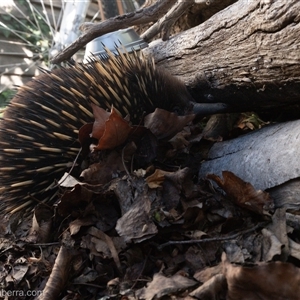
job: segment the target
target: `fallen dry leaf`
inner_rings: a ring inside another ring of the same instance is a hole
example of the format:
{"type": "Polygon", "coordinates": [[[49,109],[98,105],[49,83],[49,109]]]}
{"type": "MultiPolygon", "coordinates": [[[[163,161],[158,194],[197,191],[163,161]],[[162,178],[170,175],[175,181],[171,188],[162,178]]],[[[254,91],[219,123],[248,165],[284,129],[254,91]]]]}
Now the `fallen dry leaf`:
{"type": "Polygon", "coordinates": [[[132,134],[131,133],[129,139],[134,141],[134,143],[136,146],[136,150],[134,154],[134,166],[137,168],[147,168],[152,161],[157,157],[158,145],[158,141],[156,137],[147,129],[144,127],[140,127],[139,134],[133,133],[135,132],[134,128],[132,134]],[[144,133],[141,136],[140,133],[144,133]]]}
{"type": "Polygon", "coordinates": [[[66,246],[61,246],[59,252],[57,256],[50,276],[43,291],[42,295],[40,299],[45,300],[53,300],[58,299],[62,289],[63,289],[68,279],[71,274],[70,270],[72,269],[72,261],[77,254],[76,250],[67,248],[66,246]]]}
{"type": "MultiPolygon", "coordinates": [[[[93,148],[97,150],[113,149],[118,146],[124,143],[127,139],[132,129],[128,121],[124,120],[116,109],[112,107],[110,114],[106,120],[103,125],[104,115],[108,116],[102,112],[100,113],[96,113],[95,120],[95,126],[93,126],[92,135],[93,138],[97,138],[99,140],[98,145],[93,148]],[[97,121],[96,117],[100,117],[97,121]]],[[[96,106],[96,111],[104,110],[96,106]]]]}
{"type": "Polygon", "coordinates": [[[181,291],[189,288],[196,285],[198,283],[195,281],[187,278],[180,275],[176,274],[169,278],[164,276],[163,274],[158,273],[154,275],[153,280],[149,283],[147,287],[142,290],[138,291],[139,299],[144,299],[148,300],[155,299],[159,299],[163,297],[163,296],[175,294],[181,291]]]}
{"type": "Polygon", "coordinates": [[[263,227],[262,232],[264,238],[263,241],[262,257],[264,261],[271,261],[275,256],[279,257],[282,254],[282,250],[284,246],[278,239],[273,232],[270,231],[263,227]]]}
{"type": "Polygon", "coordinates": [[[64,174],[60,180],[58,181],[58,185],[61,187],[69,188],[73,188],[76,184],[83,185],[85,184],[81,182],[68,173],[64,173],[64,174]]]}
{"type": "Polygon", "coordinates": [[[92,184],[104,184],[109,182],[113,179],[114,175],[118,173],[119,172],[124,171],[123,159],[121,154],[116,151],[112,151],[102,158],[100,162],[92,164],[80,174],[80,177],[84,179],[84,181],[89,183],[92,184]]]}
{"type": "Polygon", "coordinates": [[[123,237],[126,242],[134,241],[139,242],[146,240],[157,234],[158,230],[151,217],[150,211],[151,209],[151,202],[147,194],[140,194],[135,197],[134,202],[127,212],[120,218],[118,220],[115,228],[119,235],[123,237]]]}
{"type": "Polygon", "coordinates": [[[255,190],[253,186],[249,183],[244,181],[231,172],[227,171],[222,171],[223,180],[216,175],[212,174],[208,174],[207,178],[214,180],[227,194],[232,200],[235,204],[259,214],[266,214],[266,212],[274,207],[274,203],[269,194],[260,190],[255,190]]]}
{"type": "MultiPolygon", "coordinates": [[[[113,258],[116,265],[119,270],[120,274],[122,273],[122,267],[119,259],[117,250],[111,237],[106,234],[102,231],[97,228],[93,227],[91,227],[88,231],[89,234],[95,238],[91,240],[95,245],[98,252],[100,251],[98,246],[103,242],[107,245],[108,249],[109,249],[110,253],[113,258]]],[[[101,249],[102,249],[101,245],[100,248],[101,249]]]]}
{"type": "Polygon", "coordinates": [[[144,126],[150,130],[158,139],[170,139],[179,132],[190,122],[194,119],[195,115],[191,114],[192,115],[178,116],[177,114],[161,109],[157,108],[154,112],[145,116],[144,122],[144,126]]]}
{"type": "Polygon", "coordinates": [[[215,276],[215,275],[222,274],[223,270],[223,267],[221,263],[220,263],[217,265],[212,267],[208,267],[199,271],[194,274],[194,278],[198,281],[203,283],[209,280],[215,276]]]}
{"type": "Polygon", "coordinates": [[[195,290],[190,293],[189,295],[198,299],[223,299],[226,294],[227,286],[226,279],[224,275],[222,274],[217,274],[207,281],[202,285],[195,290]]]}
{"type": "Polygon", "coordinates": [[[78,184],[77,184],[71,191],[65,192],[61,198],[61,200],[58,204],[57,207],[57,211],[60,216],[67,216],[72,212],[73,212],[80,207],[85,206],[89,203],[93,195],[94,194],[83,186],[78,184]]]}
{"type": "Polygon", "coordinates": [[[171,173],[160,169],[156,169],[155,172],[146,178],[146,181],[150,189],[151,188],[157,188],[162,187],[162,185],[165,179],[165,175],[171,173]]]}
{"type": "Polygon", "coordinates": [[[300,269],[290,263],[278,262],[260,263],[253,266],[243,266],[230,264],[227,260],[225,255],[223,253],[222,260],[223,260],[224,274],[227,280],[228,288],[228,300],[255,300],[259,299],[264,300],[283,300],[281,299],[295,300],[299,299],[300,291],[300,269]]]}
{"type": "Polygon", "coordinates": [[[89,216],[88,218],[84,218],[76,219],[73,221],[69,223],[69,229],[71,236],[74,235],[75,235],[79,232],[82,227],[86,227],[90,226],[95,222],[89,216]]]}
{"type": "Polygon", "coordinates": [[[41,204],[35,208],[34,213],[32,220],[32,226],[30,229],[29,235],[26,239],[27,242],[35,243],[39,242],[40,243],[46,243],[49,239],[51,235],[51,230],[53,223],[53,214],[52,210],[48,207],[41,204]]]}
{"type": "Polygon", "coordinates": [[[18,284],[23,280],[29,268],[29,265],[25,264],[26,260],[24,257],[22,261],[22,259],[19,259],[10,266],[10,272],[7,274],[5,279],[6,283],[11,285],[18,284]]]}
{"type": "Polygon", "coordinates": [[[98,106],[93,103],[91,103],[92,108],[94,117],[95,118],[92,129],[92,137],[96,138],[97,139],[101,139],[105,131],[106,123],[108,120],[112,112],[113,111],[109,112],[102,108],[98,106]]]}
{"type": "Polygon", "coordinates": [[[277,258],[281,261],[287,261],[290,254],[289,244],[288,237],[288,230],[286,222],[286,210],[283,206],[282,208],[277,208],[272,216],[272,222],[266,227],[273,232],[282,245],[282,251],[281,249],[280,260],[278,256],[277,258]]]}

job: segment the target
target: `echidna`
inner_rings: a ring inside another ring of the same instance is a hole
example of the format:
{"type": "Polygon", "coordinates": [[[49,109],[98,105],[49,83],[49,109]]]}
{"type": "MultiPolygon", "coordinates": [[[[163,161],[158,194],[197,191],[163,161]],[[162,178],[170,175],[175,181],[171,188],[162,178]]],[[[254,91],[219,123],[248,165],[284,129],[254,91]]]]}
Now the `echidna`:
{"type": "Polygon", "coordinates": [[[45,72],[31,81],[20,89],[7,108],[1,121],[0,136],[0,172],[1,192],[0,211],[13,212],[33,204],[33,197],[43,201],[48,201],[46,190],[54,183],[54,178],[60,179],[61,175],[71,167],[80,147],[77,141],[79,128],[86,123],[93,122],[93,115],[91,111],[90,103],[94,103],[100,107],[110,109],[112,105],[125,116],[129,114],[132,124],[141,124],[143,116],[152,112],[158,107],[170,111],[176,111],[183,114],[189,110],[192,99],[184,84],[164,71],[156,68],[152,59],[148,59],[136,53],[130,54],[119,52],[117,56],[108,51],[108,59],[93,58],[88,64],[76,64],[45,72]]]}

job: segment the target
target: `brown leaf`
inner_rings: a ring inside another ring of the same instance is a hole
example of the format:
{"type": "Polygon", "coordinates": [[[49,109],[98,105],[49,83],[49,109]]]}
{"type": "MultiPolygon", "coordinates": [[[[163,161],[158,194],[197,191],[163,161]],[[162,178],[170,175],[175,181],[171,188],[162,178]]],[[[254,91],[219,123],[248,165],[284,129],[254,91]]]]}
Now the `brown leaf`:
{"type": "Polygon", "coordinates": [[[193,277],[198,281],[203,283],[209,280],[215,276],[215,275],[222,274],[223,269],[223,267],[221,263],[217,265],[212,267],[208,267],[199,271],[196,272],[193,277]]]}
{"type": "Polygon", "coordinates": [[[43,291],[41,299],[47,299],[51,300],[54,299],[58,299],[60,294],[63,290],[68,279],[71,274],[70,270],[72,265],[72,261],[77,253],[74,249],[70,249],[63,245],[61,246],[49,278],[43,291]]]}
{"type": "Polygon", "coordinates": [[[115,108],[112,108],[109,116],[103,124],[105,118],[105,114],[96,109],[96,115],[97,119],[95,121],[96,126],[93,126],[92,137],[99,139],[98,145],[93,149],[98,150],[112,149],[124,143],[127,139],[132,129],[127,121],[122,118],[119,113],[115,108]]]}
{"type": "Polygon", "coordinates": [[[217,274],[202,285],[190,293],[190,297],[191,296],[197,299],[223,299],[226,294],[226,289],[227,287],[226,280],[223,274],[217,274]]]}
{"type": "Polygon", "coordinates": [[[27,236],[26,241],[32,243],[37,243],[35,242],[43,243],[47,242],[49,239],[51,235],[51,230],[53,223],[53,211],[48,207],[44,205],[40,204],[36,206],[32,220],[32,226],[30,230],[29,236],[27,236]]]}
{"type": "Polygon", "coordinates": [[[165,180],[163,184],[163,194],[165,206],[166,209],[169,210],[173,208],[177,208],[180,202],[182,192],[184,184],[189,181],[189,175],[190,171],[189,168],[182,168],[184,169],[179,169],[178,171],[165,174],[165,180]]]}
{"type": "Polygon", "coordinates": [[[139,298],[150,300],[153,299],[161,299],[167,295],[175,294],[181,291],[190,288],[198,283],[193,280],[189,279],[180,275],[176,274],[169,278],[159,273],[153,275],[153,279],[148,285],[145,289],[139,291],[140,293],[139,298]]]}
{"type": "Polygon", "coordinates": [[[104,159],[97,163],[92,164],[87,168],[80,174],[80,177],[84,179],[84,182],[87,182],[91,184],[103,184],[107,183],[113,179],[113,175],[120,171],[123,171],[124,169],[122,158],[121,154],[119,152],[115,151],[110,151],[107,156],[104,157],[104,159]]]}
{"type": "Polygon", "coordinates": [[[173,148],[177,150],[181,150],[186,149],[189,144],[189,142],[187,139],[191,134],[189,128],[190,127],[185,127],[182,131],[175,135],[169,142],[172,144],[173,148]]]}
{"type": "MultiPolygon", "coordinates": [[[[22,259],[21,259],[17,261],[13,263],[14,264],[10,266],[10,271],[5,278],[6,283],[10,285],[17,284],[18,284],[23,281],[29,269],[29,265],[22,263],[22,259]]],[[[23,260],[27,261],[26,260],[24,257],[23,260]]],[[[4,299],[4,297],[1,298],[4,299]]]]}
{"type": "Polygon", "coordinates": [[[130,134],[130,140],[133,140],[136,146],[136,151],[134,155],[134,159],[135,165],[139,168],[146,168],[157,157],[158,147],[158,142],[156,137],[152,134],[150,130],[149,130],[144,127],[139,128],[144,130],[138,130],[144,133],[138,137],[136,133],[130,134]]]}
{"type": "Polygon", "coordinates": [[[79,129],[78,138],[81,145],[82,146],[84,146],[90,139],[91,138],[90,135],[92,131],[93,127],[93,123],[88,123],[84,125],[79,129]]]}
{"type": "Polygon", "coordinates": [[[158,229],[153,220],[150,212],[151,210],[151,204],[152,202],[149,194],[142,190],[141,193],[136,193],[133,203],[123,215],[122,217],[118,219],[117,223],[115,228],[119,235],[119,236],[123,237],[126,242],[140,242],[148,239],[152,237],[158,233],[158,229]]]}
{"type": "Polygon", "coordinates": [[[228,299],[233,300],[241,300],[239,299],[253,300],[260,299],[265,300],[270,299],[274,300],[287,299],[291,300],[294,299],[299,299],[300,291],[300,269],[289,263],[277,262],[263,263],[253,266],[241,266],[230,264],[225,257],[225,255],[223,255],[224,274],[227,280],[228,288],[228,299]]]}
{"type": "Polygon", "coordinates": [[[194,119],[195,115],[178,116],[177,114],[161,109],[157,108],[154,112],[145,116],[144,122],[144,126],[150,130],[158,139],[170,139],[179,132],[190,122],[194,119]]]}
{"type": "Polygon", "coordinates": [[[223,180],[216,175],[212,174],[208,174],[207,178],[214,180],[227,194],[232,200],[235,204],[259,214],[265,214],[267,210],[271,209],[274,205],[272,200],[269,194],[260,190],[255,190],[253,186],[249,183],[244,181],[231,172],[227,171],[222,171],[223,180]]]}
{"type": "Polygon", "coordinates": [[[88,231],[89,234],[98,239],[100,239],[98,241],[95,239],[93,240],[96,245],[101,241],[105,242],[110,251],[110,253],[114,260],[118,268],[120,273],[122,273],[122,269],[121,265],[116,248],[113,241],[111,237],[110,237],[102,231],[95,227],[91,227],[88,231]]]}
{"type": "Polygon", "coordinates": [[[150,188],[157,188],[162,187],[162,185],[165,179],[165,175],[171,173],[160,169],[156,169],[154,173],[147,177],[146,180],[147,183],[150,188]]]}
{"type": "Polygon", "coordinates": [[[80,207],[86,206],[90,201],[93,195],[94,194],[83,186],[78,184],[74,186],[74,187],[71,191],[65,192],[61,198],[61,201],[58,203],[57,208],[57,213],[62,216],[67,216],[72,212],[73,212],[80,207]]]}
{"type": "Polygon", "coordinates": [[[91,104],[93,111],[93,113],[95,120],[93,124],[92,133],[92,137],[93,137],[100,140],[103,135],[105,130],[105,124],[108,119],[109,119],[111,112],[108,112],[102,108],[92,103],[91,104]]]}
{"type": "Polygon", "coordinates": [[[284,247],[284,246],[278,239],[274,234],[274,233],[269,230],[265,228],[262,229],[263,240],[262,255],[262,259],[265,261],[270,261],[275,257],[280,257],[283,251],[284,247]]]}
{"type": "Polygon", "coordinates": [[[191,204],[189,203],[184,205],[186,206],[185,211],[183,216],[184,220],[184,224],[183,227],[185,228],[189,228],[196,225],[197,224],[204,224],[205,221],[206,223],[206,216],[205,211],[203,208],[203,203],[191,204]]]}
{"type": "Polygon", "coordinates": [[[81,153],[82,157],[85,157],[90,154],[91,150],[90,146],[93,142],[91,135],[93,127],[93,123],[89,123],[85,124],[79,129],[78,136],[79,141],[81,145],[81,153]]]}
{"type": "Polygon", "coordinates": [[[95,220],[94,220],[89,216],[85,218],[79,218],[74,220],[69,223],[69,229],[71,236],[74,235],[75,235],[79,232],[82,227],[86,227],[91,225],[94,224],[95,220]]]}

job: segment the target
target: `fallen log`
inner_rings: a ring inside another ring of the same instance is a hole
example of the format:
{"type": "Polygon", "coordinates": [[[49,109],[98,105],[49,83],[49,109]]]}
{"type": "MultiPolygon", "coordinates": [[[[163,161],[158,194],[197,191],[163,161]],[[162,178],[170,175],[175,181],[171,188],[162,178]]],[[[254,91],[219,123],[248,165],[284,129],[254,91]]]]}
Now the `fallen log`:
{"type": "Polygon", "coordinates": [[[285,206],[294,208],[299,206],[300,184],[298,179],[300,176],[300,149],[299,145],[300,137],[300,120],[267,126],[261,129],[237,138],[222,142],[215,143],[209,151],[207,160],[200,165],[199,178],[203,178],[208,174],[215,174],[222,177],[222,171],[231,171],[243,180],[252,184],[256,189],[265,190],[269,189],[274,198],[277,206],[285,206]]]}
{"type": "Polygon", "coordinates": [[[231,104],[233,110],[264,110],[274,107],[278,107],[298,103],[300,99],[300,70],[299,66],[300,58],[300,2],[296,0],[286,1],[277,0],[273,1],[257,0],[252,1],[240,0],[216,14],[202,24],[172,37],[167,41],[158,41],[152,42],[145,52],[154,56],[157,63],[182,79],[198,102],[221,102],[231,104]]]}
{"type": "MultiPolygon", "coordinates": [[[[240,0],[215,14],[203,23],[190,29],[181,32],[165,41],[158,40],[151,43],[149,48],[143,51],[153,56],[158,64],[169,70],[172,74],[181,78],[186,84],[197,102],[217,102],[230,104],[231,111],[245,111],[250,110],[261,111],[299,103],[300,95],[300,70],[299,66],[300,58],[300,3],[296,0],[286,1],[276,0],[272,1],[264,0],[240,0]]],[[[111,19],[94,26],[53,60],[54,63],[68,58],[89,41],[99,35],[116,29],[138,24],[145,24],[160,16],[176,2],[168,0],[168,4],[158,2],[154,5],[133,13],[111,19]]]]}

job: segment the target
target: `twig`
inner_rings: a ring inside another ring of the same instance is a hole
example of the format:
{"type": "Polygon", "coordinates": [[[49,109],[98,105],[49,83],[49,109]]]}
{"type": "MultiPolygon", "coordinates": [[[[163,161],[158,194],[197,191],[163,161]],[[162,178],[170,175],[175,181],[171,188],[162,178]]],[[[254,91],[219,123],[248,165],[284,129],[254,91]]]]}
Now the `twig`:
{"type": "Polygon", "coordinates": [[[165,15],[154,24],[141,35],[142,38],[146,41],[148,41],[152,39],[158,32],[162,30],[162,40],[168,40],[169,38],[170,32],[175,22],[183,15],[186,10],[194,4],[194,0],[186,0],[184,1],[180,1],[175,4],[165,15]]]}
{"type": "Polygon", "coordinates": [[[158,250],[161,250],[165,247],[171,245],[192,244],[201,243],[214,242],[228,240],[234,239],[238,237],[239,236],[252,232],[258,229],[258,228],[265,227],[263,226],[267,223],[260,223],[249,229],[247,229],[243,231],[238,232],[234,234],[225,236],[217,237],[202,239],[191,240],[179,241],[170,241],[165,243],[158,246],[158,250]]]}
{"type": "Polygon", "coordinates": [[[30,243],[26,243],[26,246],[33,247],[47,247],[52,246],[61,245],[61,242],[50,242],[48,243],[38,243],[34,244],[30,243]]]}
{"type": "Polygon", "coordinates": [[[128,13],[123,15],[108,19],[102,22],[92,26],[88,28],[88,29],[83,35],[78,38],[70,45],[52,59],[50,63],[57,64],[68,59],[80,49],[84,47],[87,43],[96,38],[106,33],[136,25],[145,24],[156,20],[167,12],[178,0],[161,0],[150,6],[132,13],[128,13]]]}

